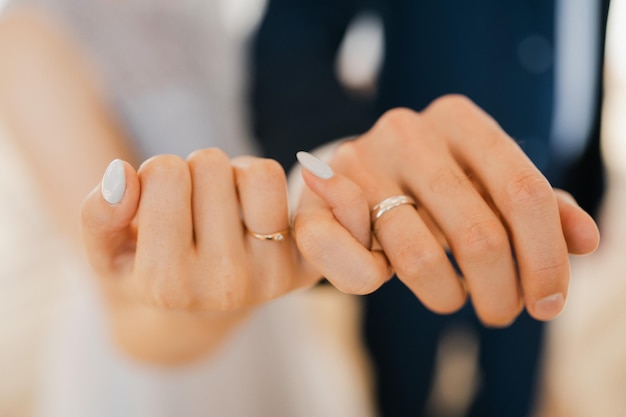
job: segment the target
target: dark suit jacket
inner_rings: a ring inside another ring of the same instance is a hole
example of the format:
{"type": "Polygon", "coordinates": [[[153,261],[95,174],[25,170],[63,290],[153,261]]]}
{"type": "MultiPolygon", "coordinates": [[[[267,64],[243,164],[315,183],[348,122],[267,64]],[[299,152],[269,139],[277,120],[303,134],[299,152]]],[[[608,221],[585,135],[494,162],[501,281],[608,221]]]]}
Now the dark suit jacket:
{"type": "MultiPolygon", "coordinates": [[[[327,141],[363,132],[387,109],[402,106],[420,110],[437,97],[447,93],[460,93],[468,96],[494,117],[520,145],[554,185],[568,189],[589,212],[595,213],[604,189],[603,172],[599,149],[599,126],[602,92],[602,53],[598,55],[594,102],[594,125],[584,151],[577,160],[567,161],[554,153],[550,144],[554,93],[554,65],[546,65],[539,70],[529,71],[519,59],[519,44],[530,36],[549,46],[555,43],[555,2],[550,0],[503,1],[487,0],[465,2],[450,0],[270,0],[266,16],[257,35],[253,53],[252,109],[256,133],[268,156],[278,159],[286,168],[293,164],[295,151],[312,149],[327,141]],[[375,97],[365,101],[349,94],[340,85],[335,76],[335,57],[349,22],[365,6],[380,14],[384,26],[385,54],[375,97]]],[[[526,416],[531,408],[544,326],[523,313],[510,328],[498,330],[482,328],[469,306],[453,316],[437,316],[425,310],[413,295],[395,279],[365,299],[364,336],[376,370],[378,399],[381,414],[396,417],[421,415],[429,389],[437,343],[444,328],[453,320],[469,322],[480,339],[482,384],[469,415],[484,417],[498,416],[517,417],[526,416]]],[[[603,49],[608,1],[603,1],[602,7],[598,48],[603,49]]],[[[546,62],[553,62],[554,56],[542,56],[546,62]]],[[[549,47],[540,53],[552,53],[549,47]]]]}
{"type": "MultiPolygon", "coordinates": [[[[595,79],[595,125],[582,159],[563,165],[550,149],[549,138],[553,106],[553,65],[538,73],[525,70],[518,57],[518,45],[529,35],[541,36],[550,45],[554,43],[554,1],[545,0],[460,2],[452,0],[425,1],[409,0],[271,0],[264,20],[258,32],[253,52],[252,110],[256,135],[269,156],[277,159],[286,167],[292,165],[297,150],[310,150],[329,140],[365,131],[387,109],[399,106],[421,109],[438,96],[448,93],[466,94],[494,117],[512,137],[519,141],[526,152],[555,185],[569,189],[584,207],[594,213],[604,189],[603,172],[599,149],[599,120],[602,92],[601,78],[595,79]],[[337,82],[334,66],[336,53],[351,19],[366,8],[380,14],[384,25],[385,55],[376,97],[368,101],[350,95],[337,82]]],[[[609,1],[603,1],[600,26],[602,49],[609,1]]]]}

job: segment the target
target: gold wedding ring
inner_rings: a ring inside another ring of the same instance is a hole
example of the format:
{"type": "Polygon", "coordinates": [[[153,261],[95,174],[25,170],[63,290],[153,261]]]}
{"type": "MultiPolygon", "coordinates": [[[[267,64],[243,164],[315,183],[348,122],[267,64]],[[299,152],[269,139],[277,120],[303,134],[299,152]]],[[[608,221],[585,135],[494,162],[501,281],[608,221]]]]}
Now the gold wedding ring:
{"type": "Polygon", "coordinates": [[[290,233],[290,229],[289,228],[275,233],[267,234],[263,234],[257,233],[247,229],[247,233],[251,236],[257,239],[264,241],[281,241],[285,239],[290,233]]]}
{"type": "Polygon", "coordinates": [[[409,204],[416,207],[416,203],[414,199],[409,196],[405,195],[397,195],[385,199],[380,202],[373,207],[371,211],[371,219],[372,227],[379,218],[384,214],[392,209],[405,204],[409,204]]]}

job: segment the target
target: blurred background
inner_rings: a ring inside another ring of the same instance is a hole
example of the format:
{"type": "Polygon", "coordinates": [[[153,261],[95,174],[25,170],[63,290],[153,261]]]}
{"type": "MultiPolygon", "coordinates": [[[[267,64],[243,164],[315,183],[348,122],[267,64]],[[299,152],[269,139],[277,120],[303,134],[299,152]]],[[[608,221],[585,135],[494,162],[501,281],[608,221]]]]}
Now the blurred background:
{"type": "MultiPolygon", "coordinates": [[[[574,259],[574,275],[566,311],[550,325],[550,339],[538,416],[557,417],[626,416],[626,273],[623,257],[626,250],[626,217],[626,153],[626,77],[626,1],[613,1],[610,16],[606,72],[605,119],[603,123],[603,149],[609,169],[609,189],[601,220],[602,244],[597,253],[588,257],[574,259]]],[[[0,416],[18,417],[31,415],[40,378],[41,365],[45,357],[47,332],[57,316],[61,314],[72,290],[71,279],[83,266],[62,236],[53,228],[30,175],[16,145],[4,128],[0,115],[0,416]]],[[[380,54],[380,31],[375,22],[366,17],[357,23],[346,39],[338,65],[338,70],[344,82],[356,88],[366,88],[371,83],[380,54]]],[[[452,415],[463,407],[467,394],[458,389],[474,373],[466,349],[463,355],[453,348],[443,352],[447,366],[442,366],[435,401],[452,415]]],[[[241,49],[263,10],[264,0],[220,0],[221,19],[231,31],[225,35],[234,38],[241,49]]],[[[5,1],[0,0],[0,14],[5,1]]]]}

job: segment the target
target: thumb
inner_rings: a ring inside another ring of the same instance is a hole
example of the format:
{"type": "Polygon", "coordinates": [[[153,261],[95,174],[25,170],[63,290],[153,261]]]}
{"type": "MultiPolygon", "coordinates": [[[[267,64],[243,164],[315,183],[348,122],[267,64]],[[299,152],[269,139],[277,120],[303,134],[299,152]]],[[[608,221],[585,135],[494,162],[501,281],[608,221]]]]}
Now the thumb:
{"type": "Polygon", "coordinates": [[[590,254],[596,250],[599,244],[600,236],[598,228],[592,217],[581,208],[570,194],[562,190],[556,189],[555,192],[557,199],[563,233],[567,244],[568,250],[571,254],[580,255],[590,254]]]}
{"type": "Polygon", "coordinates": [[[88,260],[97,272],[110,272],[125,266],[120,264],[120,259],[130,259],[122,256],[134,251],[136,237],[131,223],[137,211],[140,193],[140,184],[136,172],[132,166],[126,162],[116,159],[110,163],[105,172],[100,185],[92,191],[83,203],[81,211],[81,228],[83,241],[88,260]]]}

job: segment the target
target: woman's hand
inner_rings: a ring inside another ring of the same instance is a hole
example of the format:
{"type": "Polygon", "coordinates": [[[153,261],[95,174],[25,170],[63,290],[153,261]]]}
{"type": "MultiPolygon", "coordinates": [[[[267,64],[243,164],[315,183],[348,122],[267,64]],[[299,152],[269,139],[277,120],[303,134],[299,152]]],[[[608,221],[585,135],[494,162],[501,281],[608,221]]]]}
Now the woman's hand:
{"type": "Polygon", "coordinates": [[[491,118],[465,97],[447,96],[435,101],[421,113],[405,109],[395,109],[383,115],[374,127],[360,138],[339,144],[330,161],[334,176],[313,160],[311,170],[302,171],[306,185],[294,223],[295,236],[302,254],[338,288],[351,293],[372,292],[389,278],[389,268],[371,261],[383,250],[388,263],[398,276],[429,309],[442,313],[455,311],[463,305],[468,292],[479,317],[486,325],[505,326],[512,322],[525,306],[531,315],[542,321],[556,316],[564,306],[570,276],[568,253],[585,254],[594,251],[600,239],[595,222],[566,193],[554,189],[518,146],[491,118]],[[417,210],[411,203],[395,206],[370,224],[370,209],[388,197],[406,195],[416,201],[417,210]],[[452,252],[464,276],[461,281],[447,258],[446,249],[452,252]]]}
{"type": "Polygon", "coordinates": [[[114,334],[126,351],[141,359],[156,362],[176,362],[195,358],[214,348],[253,307],[291,291],[314,284],[321,277],[303,262],[290,236],[285,175],[279,164],[272,160],[241,156],[231,161],[224,153],[215,149],[196,151],[186,161],[174,156],[157,156],[145,162],[137,172],[127,163],[117,160],[108,167],[100,189],[94,190],[84,203],[82,211],[83,238],[89,260],[99,277],[111,308],[114,334]]]}

